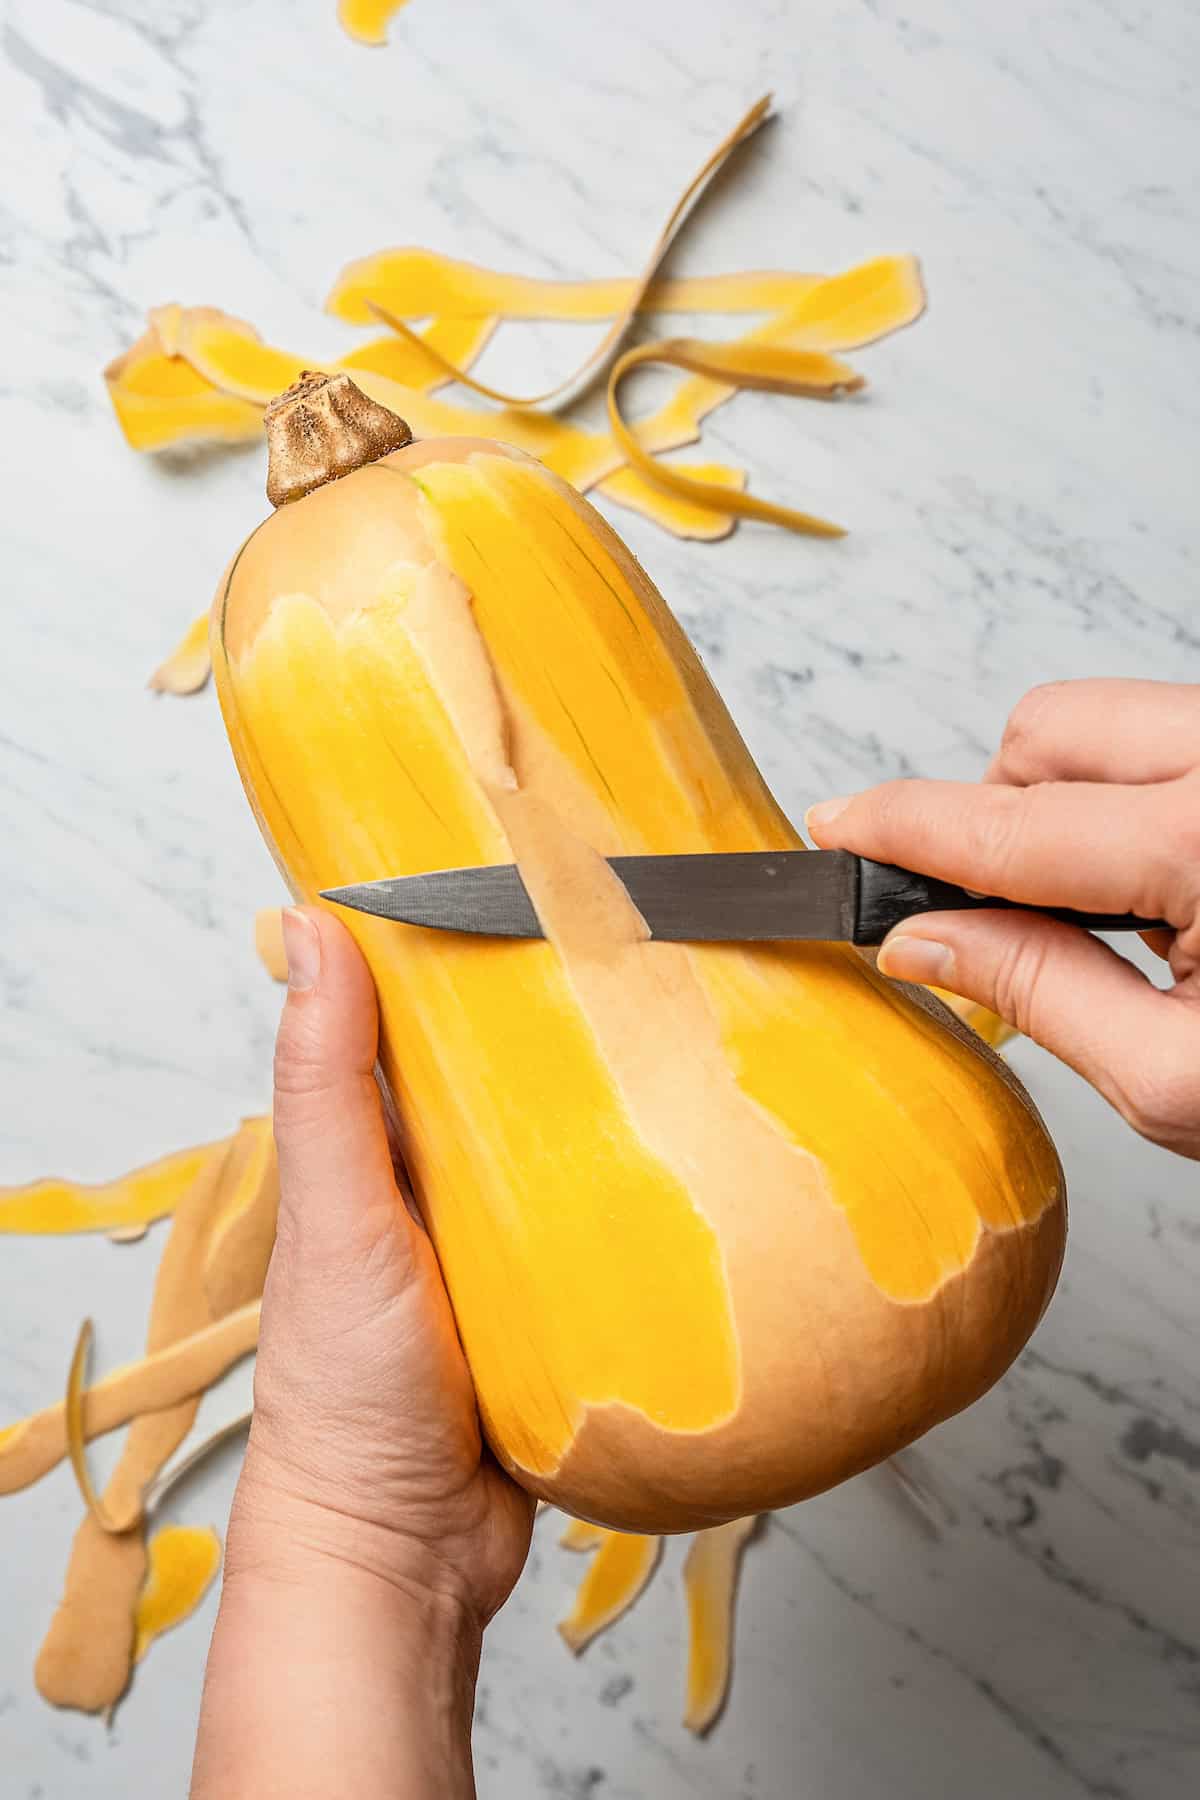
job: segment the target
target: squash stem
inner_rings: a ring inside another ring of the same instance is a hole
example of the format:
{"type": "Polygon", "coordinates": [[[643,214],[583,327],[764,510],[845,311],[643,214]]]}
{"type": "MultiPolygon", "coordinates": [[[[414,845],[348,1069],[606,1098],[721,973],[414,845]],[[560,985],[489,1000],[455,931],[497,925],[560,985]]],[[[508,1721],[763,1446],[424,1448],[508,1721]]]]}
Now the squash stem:
{"type": "Polygon", "coordinates": [[[305,371],[298,381],[268,404],[264,417],[268,446],[267,496],[275,508],[294,500],[411,442],[413,435],[406,421],[366,395],[343,371],[331,374],[305,371]]]}

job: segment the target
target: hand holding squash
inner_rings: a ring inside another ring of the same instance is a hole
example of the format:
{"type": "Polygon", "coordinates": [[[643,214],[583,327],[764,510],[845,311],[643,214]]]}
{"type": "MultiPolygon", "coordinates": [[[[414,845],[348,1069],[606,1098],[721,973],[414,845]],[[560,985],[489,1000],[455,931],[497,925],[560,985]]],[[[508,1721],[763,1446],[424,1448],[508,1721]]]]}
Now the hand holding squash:
{"type": "Polygon", "coordinates": [[[896,928],[880,951],[879,967],[892,977],[944,986],[991,1009],[1076,1069],[1144,1136],[1185,1156],[1200,1156],[1200,686],[1125,680],[1081,680],[1034,688],[1014,710],[984,785],[913,780],[890,783],[810,810],[807,826],[819,844],[896,862],[982,892],[1038,905],[1139,913],[1171,924],[1153,945],[1169,962],[1175,984],[1164,992],[1100,939],[1053,920],[1001,911],[921,915],[896,928]]]}
{"type": "Polygon", "coordinates": [[[398,1189],[374,1072],[378,1025],[374,992],[366,965],[346,930],[327,914],[290,912],[283,917],[290,985],[276,1049],[274,1119],[280,1166],[280,1221],[265,1293],[255,1388],[255,1416],[238,1510],[239,1529],[278,1509],[322,1514],[312,1532],[332,1536],[334,1553],[352,1536],[357,1560],[379,1562],[383,1574],[447,1591],[482,1628],[506,1597],[525,1559],[532,1505],[483,1451],[473,1390],[432,1246],[398,1189]]]}
{"type": "Polygon", "coordinates": [[[370,976],[349,934],[328,914],[285,914],[290,983],[276,1054],[275,1126],[280,1166],[280,1223],[264,1296],[252,1434],[230,1524],[224,1594],[208,1672],[193,1795],[355,1792],[471,1794],[468,1728],[481,1629],[507,1596],[526,1557],[534,1507],[482,1447],[473,1391],[432,1247],[397,1186],[374,1070],[378,1013],[370,976]],[[329,1769],[329,1714],[337,1716],[338,1769],[329,1769]]]}

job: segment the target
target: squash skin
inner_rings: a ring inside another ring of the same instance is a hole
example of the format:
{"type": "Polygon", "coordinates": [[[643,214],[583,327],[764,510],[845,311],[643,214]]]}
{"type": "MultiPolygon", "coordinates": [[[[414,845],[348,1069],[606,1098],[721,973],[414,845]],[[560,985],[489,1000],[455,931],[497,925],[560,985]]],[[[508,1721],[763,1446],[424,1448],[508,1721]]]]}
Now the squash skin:
{"type": "Polygon", "coordinates": [[[552,941],[494,946],[343,915],[370,963],[381,999],[381,1068],[422,1209],[440,1256],[493,1449],[523,1486],[582,1518],[645,1534],[688,1530],[796,1502],[874,1464],[984,1393],[1018,1354],[1054,1290],[1066,1236],[1062,1171],[1036,1111],[1008,1069],[934,1000],[888,983],[844,946],[648,946],[605,880],[601,858],[619,852],[800,847],[689,645],[645,575],[594,510],[533,460],[479,439],[416,443],[282,508],[249,539],[217,592],[211,642],[221,707],[248,797],[294,896],[311,903],[319,888],[427,867],[519,861],[552,941]]]}

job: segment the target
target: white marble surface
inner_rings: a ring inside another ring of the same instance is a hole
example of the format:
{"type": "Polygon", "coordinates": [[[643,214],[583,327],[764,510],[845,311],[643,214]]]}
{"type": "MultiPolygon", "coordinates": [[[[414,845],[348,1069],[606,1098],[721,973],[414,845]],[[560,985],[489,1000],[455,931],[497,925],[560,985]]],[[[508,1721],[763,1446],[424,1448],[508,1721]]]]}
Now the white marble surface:
{"type": "MultiPolygon", "coordinates": [[[[706,270],[775,261],[829,268],[885,248],[922,253],[933,307],[918,329],[860,358],[874,385],[862,403],[830,409],[751,396],[719,414],[705,443],[752,468],[757,488],[846,518],[854,535],[832,547],[747,528],[722,547],[683,546],[627,514],[618,521],[692,631],[776,788],[791,807],[896,772],[976,774],[1019,692],[1044,678],[1102,672],[1197,678],[1196,458],[1200,408],[1197,104],[1200,16],[1192,1],[614,0],[411,0],[385,53],[357,49],[336,30],[330,0],[8,0],[1,66],[4,596],[0,788],[3,852],[2,1180],[59,1170],[94,1178],[219,1131],[264,1103],[276,993],[253,961],[249,917],[277,888],[236,784],[212,699],[154,700],[143,678],[202,603],[229,548],[262,510],[259,452],[154,463],[122,447],[98,371],[136,332],[145,306],[171,297],[219,303],[301,350],[346,342],[318,304],[342,260],[395,240],[525,269],[587,274],[631,269],[680,177],[761,89],[775,88],[783,116],[691,234],[682,262],[706,270]]],[[[982,1800],[1181,1800],[1200,1786],[1200,1205],[1196,1169],[1137,1143],[1078,1081],[1027,1045],[1011,1052],[1057,1134],[1072,1183],[1074,1232],[1061,1291],[1033,1346],[998,1392],[926,1441],[913,1458],[949,1508],[940,1542],[923,1533],[887,1481],[869,1477],[774,1521],[746,1564],[734,1700],[714,1737],[697,1745],[678,1726],[683,1643],[677,1548],[638,1611],[575,1665],[552,1632],[579,1569],[542,1526],[529,1571],[487,1644],[478,1715],[479,1783],[488,1799],[911,1800],[951,1792],[982,1800]]],[[[183,1795],[211,1607],[154,1651],[113,1727],[46,1709],[31,1688],[31,1653],[52,1609],[79,1504],[64,1472],[0,1507],[0,1788],[15,1800],[183,1795]]],[[[58,1391],[79,1314],[95,1313],[106,1363],[136,1350],[159,1242],[5,1240],[0,1255],[0,1419],[58,1391]]],[[[554,373],[581,340],[544,333],[502,340],[487,366],[518,379],[554,373]]],[[[222,1521],[234,1472],[231,1457],[180,1494],[177,1517],[222,1521]]]]}

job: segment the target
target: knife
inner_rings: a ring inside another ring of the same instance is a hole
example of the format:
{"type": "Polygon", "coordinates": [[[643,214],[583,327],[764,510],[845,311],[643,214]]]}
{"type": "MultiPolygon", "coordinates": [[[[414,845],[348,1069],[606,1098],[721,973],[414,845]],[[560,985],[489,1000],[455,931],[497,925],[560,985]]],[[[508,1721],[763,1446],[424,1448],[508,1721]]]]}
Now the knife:
{"type": "MultiPolygon", "coordinates": [[[[1143,931],[1162,927],[1163,921],[1123,915],[1023,906],[837,849],[801,851],[622,856],[608,860],[655,939],[671,941],[844,941],[863,947],[878,945],[893,927],[916,915],[933,911],[995,908],[1042,913],[1090,931],[1143,931]]],[[[543,930],[518,868],[512,864],[443,870],[332,888],[321,893],[323,899],[391,921],[456,932],[519,938],[542,938],[543,930]]]]}

